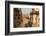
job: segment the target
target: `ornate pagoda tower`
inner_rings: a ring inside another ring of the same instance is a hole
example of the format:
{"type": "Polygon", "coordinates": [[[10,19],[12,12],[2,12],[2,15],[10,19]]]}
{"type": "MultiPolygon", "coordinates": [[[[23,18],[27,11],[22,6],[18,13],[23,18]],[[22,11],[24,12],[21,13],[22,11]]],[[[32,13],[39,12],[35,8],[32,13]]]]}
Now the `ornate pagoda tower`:
{"type": "Polygon", "coordinates": [[[19,8],[14,8],[14,27],[19,27],[22,22],[22,13],[20,8],[18,9],[19,8]]]}

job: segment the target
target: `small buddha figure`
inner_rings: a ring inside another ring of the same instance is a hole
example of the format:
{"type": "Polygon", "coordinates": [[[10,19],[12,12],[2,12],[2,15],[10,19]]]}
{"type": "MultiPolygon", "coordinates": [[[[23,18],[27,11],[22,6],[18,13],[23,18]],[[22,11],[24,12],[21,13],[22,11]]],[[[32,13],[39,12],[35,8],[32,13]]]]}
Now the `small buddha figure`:
{"type": "Polygon", "coordinates": [[[39,18],[39,11],[36,11],[35,8],[33,8],[31,14],[30,12],[30,16],[32,16],[31,20],[32,18],[32,27],[37,27],[38,26],[39,18]]]}

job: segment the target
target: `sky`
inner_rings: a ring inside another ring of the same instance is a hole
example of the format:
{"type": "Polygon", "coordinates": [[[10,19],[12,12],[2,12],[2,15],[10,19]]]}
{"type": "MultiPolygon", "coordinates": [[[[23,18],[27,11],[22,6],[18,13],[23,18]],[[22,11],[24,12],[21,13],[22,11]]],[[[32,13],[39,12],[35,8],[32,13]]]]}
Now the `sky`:
{"type": "Polygon", "coordinates": [[[33,10],[30,8],[21,8],[22,14],[24,15],[28,15],[29,16],[31,11],[33,10]]]}

